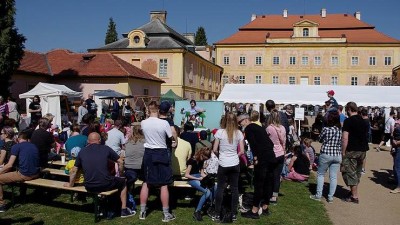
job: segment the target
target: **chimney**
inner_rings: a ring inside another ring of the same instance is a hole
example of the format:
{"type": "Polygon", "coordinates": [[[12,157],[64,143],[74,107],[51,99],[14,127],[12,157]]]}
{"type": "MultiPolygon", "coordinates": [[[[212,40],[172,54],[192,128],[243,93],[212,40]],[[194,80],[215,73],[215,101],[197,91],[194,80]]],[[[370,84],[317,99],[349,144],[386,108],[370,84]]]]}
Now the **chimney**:
{"type": "Polygon", "coordinates": [[[322,7],[321,12],[320,14],[322,18],[326,18],[326,10],[327,9],[323,8],[322,7]]]}
{"type": "Polygon", "coordinates": [[[187,39],[191,41],[193,44],[195,41],[195,33],[183,33],[182,35],[187,39]]]}
{"type": "Polygon", "coordinates": [[[358,11],[354,13],[355,18],[359,20],[361,20],[361,15],[360,11],[358,11]]]}
{"type": "Polygon", "coordinates": [[[288,11],[289,10],[285,9],[283,11],[283,17],[286,18],[288,17],[288,11]]]}
{"type": "Polygon", "coordinates": [[[161,22],[166,23],[167,11],[151,11],[150,14],[150,21],[154,21],[155,19],[159,19],[161,22]]]}
{"type": "Polygon", "coordinates": [[[254,21],[257,17],[257,15],[256,14],[252,14],[251,19],[251,21],[254,21]]]}

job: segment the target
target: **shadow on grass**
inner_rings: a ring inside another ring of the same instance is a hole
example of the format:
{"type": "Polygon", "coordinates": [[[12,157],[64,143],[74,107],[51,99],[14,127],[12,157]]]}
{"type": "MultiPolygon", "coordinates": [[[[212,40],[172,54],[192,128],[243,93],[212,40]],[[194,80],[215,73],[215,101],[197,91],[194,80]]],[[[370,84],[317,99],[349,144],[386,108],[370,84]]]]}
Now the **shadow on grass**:
{"type": "Polygon", "coordinates": [[[0,224],[4,225],[15,224],[20,224],[20,223],[34,225],[43,225],[44,223],[44,221],[39,221],[32,223],[28,223],[34,220],[34,218],[32,217],[23,217],[21,218],[16,219],[12,218],[0,218],[0,224]]]}

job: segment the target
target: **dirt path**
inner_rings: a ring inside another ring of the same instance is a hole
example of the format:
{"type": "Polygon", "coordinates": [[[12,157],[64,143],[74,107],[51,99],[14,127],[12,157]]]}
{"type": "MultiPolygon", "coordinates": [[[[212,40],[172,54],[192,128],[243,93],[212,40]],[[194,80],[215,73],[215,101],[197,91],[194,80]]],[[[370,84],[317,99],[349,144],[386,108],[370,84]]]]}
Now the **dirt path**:
{"type": "MultiPolygon", "coordinates": [[[[342,202],[340,198],[346,194],[348,189],[344,183],[340,172],[338,175],[338,188],[337,188],[333,204],[329,204],[323,201],[329,216],[335,225],[351,224],[354,225],[396,225],[400,224],[400,194],[392,194],[388,192],[396,186],[393,184],[388,184],[388,171],[392,172],[393,159],[388,150],[386,151],[376,152],[374,148],[377,145],[370,145],[370,150],[367,154],[367,159],[366,174],[362,176],[359,188],[359,194],[360,204],[342,202]]],[[[316,148],[318,153],[320,144],[312,143],[316,148]]],[[[325,185],[324,188],[324,194],[329,187],[325,185]]],[[[326,175],[325,182],[329,180],[326,175]]]]}

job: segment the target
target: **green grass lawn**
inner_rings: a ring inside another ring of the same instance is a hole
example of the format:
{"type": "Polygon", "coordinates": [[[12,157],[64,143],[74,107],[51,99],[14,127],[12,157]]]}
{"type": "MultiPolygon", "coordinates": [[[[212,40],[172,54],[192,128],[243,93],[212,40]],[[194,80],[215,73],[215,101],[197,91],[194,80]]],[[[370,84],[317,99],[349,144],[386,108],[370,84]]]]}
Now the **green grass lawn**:
{"type": "MultiPolygon", "coordinates": [[[[45,195],[40,197],[36,196],[29,190],[25,205],[17,202],[16,206],[3,213],[0,213],[0,225],[13,224],[71,224],[75,225],[80,224],[94,224],[94,208],[89,197],[87,205],[76,201],[71,203],[69,199],[71,195],[67,194],[56,195],[53,199],[45,195]]],[[[298,183],[287,181],[283,181],[280,192],[284,195],[279,198],[277,205],[270,207],[272,214],[267,217],[262,216],[260,220],[254,220],[243,218],[239,216],[235,224],[300,224],[327,225],[332,224],[328,217],[325,209],[322,203],[308,199],[310,194],[308,183],[298,183]]],[[[115,218],[111,220],[102,219],[98,224],[160,224],[162,215],[161,208],[159,200],[152,196],[148,207],[156,209],[148,213],[146,220],[139,220],[137,215],[127,218],[115,218]]],[[[197,222],[192,219],[192,214],[197,203],[182,199],[177,201],[177,207],[172,209],[177,218],[168,224],[215,224],[208,216],[203,216],[204,222],[197,222]]],[[[9,191],[6,187],[6,199],[10,197],[9,191]]],[[[182,190],[173,189],[169,191],[176,193],[182,190]]]]}

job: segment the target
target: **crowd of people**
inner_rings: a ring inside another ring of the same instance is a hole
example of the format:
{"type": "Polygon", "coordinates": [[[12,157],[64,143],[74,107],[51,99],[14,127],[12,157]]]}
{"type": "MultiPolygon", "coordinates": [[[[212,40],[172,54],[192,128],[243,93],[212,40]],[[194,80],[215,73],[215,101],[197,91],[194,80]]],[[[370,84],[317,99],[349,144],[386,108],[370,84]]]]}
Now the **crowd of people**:
{"type": "MultiPolygon", "coordinates": [[[[6,210],[2,186],[7,183],[28,181],[39,177],[41,170],[48,167],[49,161],[59,160],[63,155],[69,160],[64,170],[71,176],[65,186],[84,185],[89,192],[100,192],[118,189],[120,196],[120,202],[114,202],[115,207],[120,206],[120,217],[134,216],[139,208],[139,219],[145,220],[149,211],[147,203],[151,188],[159,189],[162,211],[162,222],[168,222],[176,219],[170,208],[170,197],[169,186],[177,179],[183,180],[201,194],[192,217],[197,221],[202,221],[205,213],[215,222],[236,221],[240,211],[243,218],[255,219],[270,215],[270,204],[278,204],[281,181],[288,180],[301,182],[308,181],[312,169],[317,171],[317,192],[309,197],[320,202],[323,191],[324,177],[329,168],[330,185],[327,202],[332,203],[337,184],[337,175],[340,170],[350,193],[342,199],[348,202],[359,203],[358,187],[362,172],[365,167],[366,153],[369,149],[370,136],[373,122],[367,109],[350,102],[343,107],[337,104],[333,91],[329,91],[325,115],[317,116],[316,121],[322,125],[316,139],[323,144],[318,157],[312,145],[313,138],[297,137],[293,108],[290,104],[285,111],[279,111],[272,99],[265,102],[267,112],[261,113],[253,109],[247,113],[243,110],[235,112],[227,111],[221,119],[220,126],[210,133],[205,130],[194,132],[194,126],[189,120],[182,128],[175,125],[171,117],[171,104],[166,100],[159,104],[153,100],[147,107],[147,118],[141,121],[140,126],[131,126],[131,108],[128,103],[124,108],[124,113],[120,115],[118,100],[114,103],[110,118],[97,118],[97,107],[92,95],[78,108],[78,123],[63,123],[62,130],[52,124],[53,116],[48,114],[42,116],[39,96],[35,96],[29,107],[31,115],[31,126],[26,130],[18,131],[15,118],[19,115],[12,114],[13,104],[0,104],[2,120],[0,150],[0,213],[6,210]],[[247,208],[240,204],[239,197],[243,192],[241,174],[251,170],[254,177],[248,181],[254,190],[251,207],[247,208]],[[136,194],[134,185],[137,180],[143,181],[140,192],[136,194]],[[139,197],[138,206],[134,198],[139,197]],[[231,202],[227,206],[224,202],[231,202]]],[[[392,141],[394,162],[394,175],[398,187],[390,193],[400,193],[399,177],[400,173],[400,123],[395,118],[397,112],[391,111],[385,122],[385,135],[376,150],[379,151],[387,140],[392,141]]],[[[190,191],[185,194],[191,198],[195,197],[195,192],[190,191]]]]}

